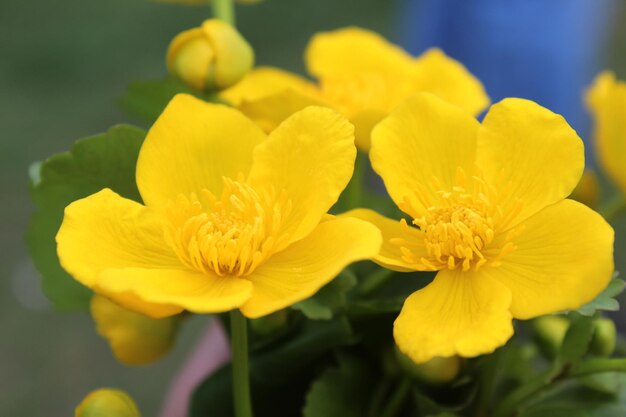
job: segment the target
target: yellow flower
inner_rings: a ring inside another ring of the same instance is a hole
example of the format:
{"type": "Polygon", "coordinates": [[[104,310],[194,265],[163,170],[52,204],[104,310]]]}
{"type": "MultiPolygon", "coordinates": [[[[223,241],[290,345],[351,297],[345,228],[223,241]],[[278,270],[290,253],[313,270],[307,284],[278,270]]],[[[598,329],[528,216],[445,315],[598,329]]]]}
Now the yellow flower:
{"type": "Polygon", "coordinates": [[[90,310],[99,334],[108,341],[115,356],[120,362],[130,365],[143,365],[156,361],[169,352],[175,339],[178,323],[178,317],[168,317],[160,319],[154,319],[126,309],[102,296],[96,295],[91,300],[90,310]]]}
{"type": "Polygon", "coordinates": [[[230,86],[241,80],[254,64],[254,52],[248,43],[234,27],[220,20],[214,19],[208,19],[199,27],[185,31],[176,36],[170,44],[167,54],[167,63],[169,72],[188,85],[197,90],[222,89],[230,86]]]}
{"type": "Polygon", "coordinates": [[[562,310],[575,309],[592,299],[606,287],[613,270],[613,230],[598,214],[582,204],[566,198],[578,182],[584,167],[583,143],[563,118],[532,102],[520,99],[507,99],[491,107],[482,124],[460,109],[428,93],[421,93],[404,103],[373,130],[370,157],[374,169],[381,176],[392,199],[411,219],[395,221],[368,210],[360,209],[347,213],[378,225],[383,235],[383,245],[375,260],[382,265],[398,271],[439,271],[432,283],[408,297],[394,326],[394,336],[401,351],[417,362],[424,362],[436,356],[447,357],[457,354],[468,357],[490,352],[507,341],[513,333],[512,318],[526,319],[562,310]]]}
{"type": "Polygon", "coordinates": [[[187,95],[178,95],[169,104],[149,132],[141,149],[137,163],[136,180],[144,205],[121,197],[108,188],[69,205],[57,237],[57,250],[62,266],[78,281],[124,306],[155,318],[169,316],[184,310],[200,313],[222,312],[238,308],[249,318],[264,316],[308,297],[333,278],[349,263],[376,255],[382,241],[377,227],[356,219],[335,218],[326,214],[350,179],[356,154],[352,125],[334,111],[326,108],[309,107],[291,116],[268,136],[256,125],[238,111],[226,106],[206,103],[187,95]]]}
{"type": "Polygon", "coordinates": [[[376,33],[358,28],[350,27],[331,32],[321,33],[314,36],[308,45],[305,55],[308,72],[319,80],[319,84],[314,84],[298,76],[273,68],[259,68],[252,71],[239,83],[222,93],[222,97],[231,102],[263,127],[266,131],[270,131],[290,114],[311,104],[327,106],[338,110],[356,125],[356,145],[365,152],[370,146],[370,132],[373,126],[405,99],[421,91],[431,92],[473,114],[479,114],[490,102],[481,83],[458,62],[448,57],[438,49],[428,50],[419,57],[414,58],[376,33]]]}
{"type": "Polygon", "coordinates": [[[597,76],[592,86],[587,93],[587,104],[593,115],[595,124],[594,140],[598,159],[605,172],[611,177],[624,194],[626,194],[626,82],[617,80],[612,72],[606,71],[597,76]]]}
{"type": "Polygon", "coordinates": [[[591,208],[596,208],[598,204],[600,196],[600,187],[597,175],[594,171],[585,169],[579,182],[573,191],[569,198],[580,202],[591,208]]]}
{"type": "Polygon", "coordinates": [[[140,414],[132,398],[122,391],[114,389],[105,388],[96,390],[87,395],[75,410],[75,417],[140,417],[140,414]]]}

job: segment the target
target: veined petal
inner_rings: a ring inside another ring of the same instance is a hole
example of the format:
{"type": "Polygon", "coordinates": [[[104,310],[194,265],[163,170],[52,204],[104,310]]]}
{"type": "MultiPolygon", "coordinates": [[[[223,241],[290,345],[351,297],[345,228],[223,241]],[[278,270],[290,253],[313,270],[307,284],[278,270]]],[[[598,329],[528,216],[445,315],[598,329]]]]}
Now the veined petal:
{"type": "Polygon", "coordinates": [[[238,107],[245,101],[252,102],[280,92],[287,89],[290,89],[311,95],[315,94],[316,88],[313,84],[304,78],[292,73],[271,67],[258,67],[249,72],[242,80],[233,86],[220,92],[220,97],[230,102],[233,106],[238,107]]]}
{"type": "Polygon", "coordinates": [[[595,129],[594,134],[594,144],[597,150],[597,157],[602,167],[626,195],[626,82],[616,80],[612,72],[607,71],[600,74],[595,80],[587,95],[587,104],[591,111],[594,118],[595,129]]]}
{"type": "Polygon", "coordinates": [[[592,300],[609,284],[613,270],[613,246],[614,232],[610,225],[598,214],[584,205],[572,200],[565,200],[545,208],[522,223],[522,232],[513,241],[517,247],[514,251],[502,259],[502,264],[495,268],[484,268],[484,273],[494,278],[510,289],[513,296],[511,310],[515,318],[526,319],[563,310],[575,309],[592,300]]]}
{"type": "Polygon", "coordinates": [[[355,261],[370,258],[376,255],[380,247],[381,241],[380,233],[373,225],[354,218],[337,218],[320,223],[310,235],[274,256],[247,278],[251,281],[253,288],[252,296],[241,308],[242,313],[248,317],[255,318],[266,315],[312,296],[324,285],[337,276],[345,266],[355,261]]]}
{"type": "Polygon", "coordinates": [[[181,267],[179,260],[164,241],[162,227],[158,218],[153,211],[136,202],[123,198],[109,189],[104,190],[72,203],[65,210],[63,222],[56,237],[58,254],[61,264],[66,271],[85,286],[92,288],[99,274],[105,269],[130,267],[151,268],[174,268],[181,267]]]}
{"type": "Polygon", "coordinates": [[[487,114],[479,131],[477,159],[477,163],[486,177],[496,188],[505,200],[502,204],[504,211],[522,202],[518,214],[510,220],[509,224],[499,226],[505,228],[517,224],[547,206],[563,199],[570,195],[581,177],[584,167],[584,151],[583,142],[562,117],[528,100],[510,98],[493,105],[487,114]]]}
{"type": "Polygon", "coordinates": [[[291,242],[301,239],[313,230],[327,211],[337,200],[352,175],[356,153],[354,142],[354,128],[347,120],[331,109],[319,107],[309,107],[291,116],[270,134],[269,138],[255,149],[253,166],[249,178],[255,188],[273,187],[277,193],[285,192],[287,198],[291,200],[291,210],[284,214],[284,229],[291,237],[291,242]]]}
{"type": "Polygon", "coordinates": [[[423,243],[424,238],[419,229],[409,226],[403,228],[399,220],[393,220],[381,215],[374,211],[367,209],[355,209],[342,214],[340,217],[352,217],[364,220],[372,224],[378,228],[382,235],[382,245],[378,254],[371,259],[375,262],[388,269],[402,272],[415,271],[414,266],[404,260],[400,245],[391,241],[408,240],[412,243],[411,250],[422,247],[425,256],[427,256],[423,243]]]}
{"type": "Polygon", "coordinates": [[[450,190],[456,183],[461,168],[469,179],[473,173],[476,150],[476,141],[479,124],[474,118],[455,105],[450,104],[429,93],[420,93],[406,101],[373,129],[372,136],[372,146],[370,157],[374,169],[383,179],[387,190],[394,201],[401,209],[414,217],[419,217],[431,204],[429,200],[439,189],[450,190]],[[409,199],[411,208],[406,206],[409,199]]]}
{"type": "Polygon", "coordinates": [[[248,175],[252,161],[252,152],[254,147],[266,139],[262,130],[238,111],[226,106],[207,103],[188,95],[181,94],[174,97],[150,130],[141,149],[137,164],[137,183],[142,197],[147,206],[161,207],[181,194],[188,196],[193,193],[199,196],[204,188],[216,195],[220,195],[223,185],[223,177],[237,178],[239,174],[248,175]]]}
{"type": "Polygon", "coordinates": [[[415,79],[417,91],[423,91],[430,92],[450,103],[455,104],[471,114],[476,115],[481,112],[489,105],[490,101],[481,82],[474,76],[459,62],[449,57],[439,49],[433,47],[415,59],[415,79]]]}
{"type": "Polygon", "coordinates": [[[175,306],[197,313],[213,313],[229,311],[242,305],[250,296],[252,289],[252,285],[249,281],[230,276],[219,277],[219,276],[200,273],[188,270],[176,269],[119,268],[121,269],[107,269],[100,274],[96,283],[96,289],[106,294],[130,293],[147,303],[163,304],[175,306]]]}
{"type": "Polygon", "coordinates": [[[449,357],[455,355],[470,357],[492,352],[498,347],[503,345],[513,335],[512,318],[509,309],[511,301],[511,293],[506,287],[490,277],[481,274],[482,270],[467,272],[457,270],[441,270],[432,283],[408,297],[394,325],[394,338],[400,350],[418,363],[426,362],[434,357],[449,357]]]}
{"type": "Polygon", "coordinates": [[[290,87],[258,99],[250,100],[244,100],[240,103],[239,108],[245,115],[251,119],[266,132],[271,132],[281,123],[294,113],[312,105],[329,107],[322,100],[304,92],[290,87]]]}
{"type": "Polygon", "coordinates": [[[399,47],[392,44],[374,32],[356,27],[349,27],[333,31],[319,33],[312,37],[307,47],[305,54],[306,63],[309,73],[319,78],[328,76],[347,75],[355,72],[366,71],[399,73],[400,72],[409,72],[412,68],[412,57],[399,47]]]}

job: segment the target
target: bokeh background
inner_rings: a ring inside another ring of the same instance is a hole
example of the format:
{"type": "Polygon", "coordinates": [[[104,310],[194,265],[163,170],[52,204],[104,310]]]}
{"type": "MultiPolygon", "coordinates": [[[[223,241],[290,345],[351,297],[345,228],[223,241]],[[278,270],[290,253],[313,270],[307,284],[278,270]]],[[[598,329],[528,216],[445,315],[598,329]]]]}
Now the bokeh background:
{"type": "MultiPolygon", "coordinates": [[[[164,53],[171,38],[180,31],[194,26],[210,15],[207,7],[185,7],[142,0],[70,0],[48,1],[0,0],[0,286],[0,416],[70,416],[82,395],[99,386],[117,386],[128,390],[137,400],[145,416],[155,416],[172,377],[208,319],[199,316],[186,324],[174,350],[166,359],[150,367],[128,368],[117,363],[95,331],[91,319],[85,312],[53,312],[40,289],[39,278],[26,253],[23,237],[33,208],[28,197],[28,168],[31,163],[67,149],[76,139],[104,131],[119,122],[142,123],[125,116],[117,104],[128,82],[165,76],[164,53]]],[[[372,29],[418,53],[428,46],[438,45],[463,62],[484,81],[491,96],[516,95],[535,99],[569,118],[582,136],[589,137],[589,124],[579,99],[582,86],[590,82],[594,71],[609,67],[626,79],[626,12],[618,0],[524,0],[507,2],[483,0],[452,1],[430,0],[268,0],[261,4],[238,8],[238,25],[257,51],[257,63],[274,65],[304,73],[302,53],[309,37],[315,32],[353,24],[372,29]],[[569,10],[573,3],[595,5],[589,10],[569,10]],[[509,83],[510,68],[518,69],[509,83]],[[526,9],[509,8],[526,2],[526,9]]],[[[615,222],[621,232],[617,254],[618,266],[626,272],[626,215],[615,222]]]]}

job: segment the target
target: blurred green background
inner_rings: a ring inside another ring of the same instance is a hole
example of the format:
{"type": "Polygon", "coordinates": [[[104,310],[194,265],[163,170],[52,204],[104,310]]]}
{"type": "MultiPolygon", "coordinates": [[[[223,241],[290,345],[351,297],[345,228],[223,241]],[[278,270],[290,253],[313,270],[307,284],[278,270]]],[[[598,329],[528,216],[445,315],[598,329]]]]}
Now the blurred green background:
{"type": "MultiPolygon", "coordinates": [[[[208,7],[185,7],[140,0],[115,0],[97,1],[75,0],[26,2],[18,0],[0,0],[0,125],[3,129],[0,138],[1,237],[0,244],[0,416],[71,416],[76,403],[89,391],[99,386],[114,386],[126,389],[136,398],[145,416],[155,416],[169,382],[207,318],[198,317],[187,324],[174,352],[156,365],[143,368],[125,368],[113,359],[105,343],[96,334],[89,316],[84,313],[58,313],[51,310],[39,287],[39,278],[25,252],[23,237],[32,208],[27,191],[27,171],[30,163],[68,149],[76,139],[104,131],[112,125],[122,122],[134,122],[120,111],[116,103],[129,81],[160,77],[165,74],[164,55],[170,39],[180,31],[196,25],[209,15],[208,7]]],[[[303,72],[302,52],[310,35],[317,31],[348,25],[358,25],[376,30],[396,41],[394,0],[268,0],[263,4],[238,8],[238,25],[257,51],[257,61],[303,72]]],[[[610,65],[624,77],[625,42],[610,43],[610,65]]],[[[622,24],[613,39],[626,39],[626,26],[622,24]]],[[[626,232],[626,219],[622,216],[619,227],[626,232]]],[[[618,256],[622,269],[626,270],[625,260],[618,256]]],[[[622,237],[619,248],[626,246],[622,237]]]]}

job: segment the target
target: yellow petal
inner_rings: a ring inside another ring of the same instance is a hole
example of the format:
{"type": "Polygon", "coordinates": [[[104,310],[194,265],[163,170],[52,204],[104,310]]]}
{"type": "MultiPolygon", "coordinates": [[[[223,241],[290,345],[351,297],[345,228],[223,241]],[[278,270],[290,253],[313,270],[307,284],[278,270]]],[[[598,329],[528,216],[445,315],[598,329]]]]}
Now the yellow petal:
{"type": "Polygon", "coordinates": [[[626,195],[626,82],[616,80],[612,72],[607,71],[600,74],[595,80],[587,95],[587,104],[591,111],[594,118],[594,144],[596,148],[598,161],[604,170],[626,195]]]}
{"type": "Polygon", "coordinates": [[[96,283],[96,288],[106,294],[129,293],[133,294],[145,302],[150,303],[173,305],[197,313],[214,313],[228,311],[238,307],[248,299],[253,288],[249,281],[229,276],[222,277],[178,269],[169,269],[121,268],[123,269],[107,269],[101,273],[96,283]]]}
{"type": "Polygon", "coordinates": [[[565,198],[572,192],[581,177],[584,167],[584,150],[582,141],[562,117],[528,100],[508,98],[492,106],[485,118],[479,132],[477,163],[487,179],[502,193],[509,196],[508,201],[504,202],[504,210],[517,204],[518,199],[522,204],[521,209],[508,225],[512,226],[527,218],[541,209],[565,198]]]}
{"type": "Polygon", "coordinates": [[[571,200],[564,200],[542,210],[522,223],[522,233],[513,241],[517,247],[515,251],[503,258],[501,266],[485,269],[485,273],[496,279],[509,288],[513,296],[511,308],[514,317],[524,319],[564,310],[575,309],[595,298],[607,285],[611,278],[613,270],[613,230],[601,216],[582,204],[571,200]]]}
{"type": "Polygon", "coordinates": [[[470,179],[473,172],[476,152],[476,141],[479,124],[474,118],[459,108],[429,93],[420,93],[406,101],[389,116],[379,123],[372,133],[372,146],[370,157],[374,169],[383,179],[387,190],[394,201],[401,209],[414,217],[418,217],[429,206],[428,197],[440,189],[451,190],[455,184],[460,167],[470,179]],[[407,206],[406,199],[411,200],[412,211],[407,206]],[[439,185],[434,184],[433,179],[437,181],[439,185]]]}
{"type": "Polygon", "coordinates": [[[427,51],[415,59],[415,81],[417,91],[423,91],[430,92],[450,103],[457,105],[471,114],[477,115],[487,107],[490,101],[481,82],[474,76],[459,62],[449,57],[436,47],[427,51]]]}
{"type": "MultiPolygon", "coordinates": [[[[394,240],[401,239],[408,239],[416,245],[423,243],[423,236],[417,228],[410,227],[406,228],[402,228],[399,220],[393,220],[381,215],[374,211],[367,209],[355,209],[342,214],[341,217],[352,217],[364,220],[372,224],[378,228],[382,235],[382,245],[380,251],[372,260],[385,268],[401,272],[416,271],[414,267],[403,259],[403,255],[398,244],[390,243],[394,240]]],[[[426,256],[426,251],[424,247],[424,256],[426,256]]]]}
{"type": "Polygon", "coordinates": [[[247,175],[252,162],[252,150],[256,145],[265,140],[265,134],[251,121],[234,109],[221,105],[207,103],[188,95],[181,94],[174,97],[150,130],[141,149],[137,164],[137,183],[142,197],[147,206],[161,207],[181,194],[188,196],[192,193],[202,195],[201,190],[207,189],[217,195],[221,193],[223,185],[223,177],[237,178],[240,174],[247,175]]]}
{"type": "Polygon", "coordinates": [[[316,89],[312,83],[305,79],[295,74],[272,67],[258,67],[249,72],[242,80],[233,86],[220,92],[220,97],[230,102],[233,106],[238,107],[245,101],[252,102],[273,94],[278,93],[286,89],[292,89],[296,91],[301,91],[312,95],[316,89]]]}
{"type": "Polygon", "coordinates": [[[414,293],[406,300],[401,312],[394,324],[394,338],[401,351],[418,363],[423,363],[435,357],[449,357],[455,355],[470,357],[493,352],[496,348],[503,345],[513,335],[512,318],[509,309],[511,301],[511,293],[506,287],[490,277],[481,274],[482,270],[464,273],[457,270],[444,270],[439,272],[434,281],[425,288],[414,293]]]}
{"type": "Polygon", "coordinates": [[[105,189],[97,193],[72,203],[66,208],[63,222],[56,237],[58,254],[61,264],[66,271],[85,286],[92,288],[100,272],[109,268],[137,267],[146,268],[175,268],[181,265],[178,259],[165,242],[161,225],[158,218],[153,211],[133,201],[121,197],[109,189],[105,189]]]}
{"type": "Polygon", "coordinates": [[[334,31],[318,33],[310,40],[305,53],[305,59],[309,73],[319,78],[328,76],[345,75],[360,71],[385,72],[409,72],[412,67],[412,57],[400,48],[390,43],[377,33],[355,27],[350,27],[334,31]]]}
{"type": "Polygon", "coordinates": [[[281,123],[294,113],[312,105],[329,107],[321,100],[313,96],[291,87],[255,100],[245,100],[239,105],[239,109],[266,132],[271,132],[281,123]]]}
{"type": "Polygon", "coordinates": [[[175,339],[178,322],[178,318],[153,319],[126,309],[111,301],[105,297],[96,295],[92,298],[90,306],[91,314],[95,322],[98,333],[107,340],[116,358],[123,363],[133,365],[142,365],[156,361],[169,352],[175,339]]]}
{"type": "Polygon", "coordinates": [[[336,218],[319,224],[309,236],[275,255],[265,264],[258,268],[249,278],[253,285],[252,297],[241,308],[242,313],[250,318],[257,318],[271,313],[314,295],[321,287],[333,279],[350,263],[375,256],[379,249],[381,242],[380,232],[372,225],[354,218],[336,218]]]}
{"type": "Polygon", "coordinates": [[[322,217],[337,200],[352,175],[356,153],[353,127],[347,120],[331,109],[318,107],[309,107],[299,112],[295,113],[270,134],[269,138],[254,150],[254,161],[249,180],[256,187],[270,187],[279,193],[284,191],[292,204],[292,210],[286,214],[284,227],[293,241],[303,238],[319,223],[322,217]]]}

